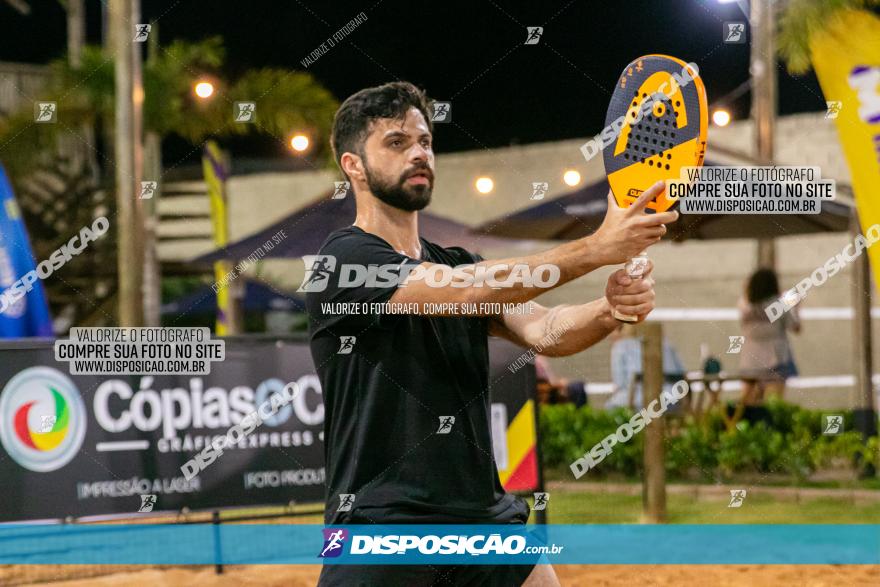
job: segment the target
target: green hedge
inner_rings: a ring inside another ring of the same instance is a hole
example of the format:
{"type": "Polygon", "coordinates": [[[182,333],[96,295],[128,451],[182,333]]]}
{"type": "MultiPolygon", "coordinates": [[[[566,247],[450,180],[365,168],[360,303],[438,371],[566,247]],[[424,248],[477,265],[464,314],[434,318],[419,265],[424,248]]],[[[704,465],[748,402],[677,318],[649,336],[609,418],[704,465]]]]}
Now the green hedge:
{"type": "MultiPolygon", "coordinates": [[[[766,406],[770,422],[739,422],[735,430],[727,432],[720,413],[709,413],[699,426],[689,418],[674,427],[667,427],[666,450],[666,470],[671,479],[721,480],[737,473],[788,474],[802,480],[817,470],[838,469],[857,470],[872,462],[879,470],[878,437],[872,437],[865,444],[859,432],[853,431],[853,414],[844,414],[844,433],[832,436],[821,435],[824,412],[804,409],[781,401],[769,401],[766,406]]],[[[622,408],[606,411],[589,407],[577,408],[570,404],[542,406],[540,413],[541,444],[544,464],[547,469],[568,471],[568,465],[629,420],[633,411],[622,408]]],[[[644,432],[625,443],[615,445],[612,452],[584,478],[593,478],[613,474],[636,476],[642,469],[644,432]]]]}

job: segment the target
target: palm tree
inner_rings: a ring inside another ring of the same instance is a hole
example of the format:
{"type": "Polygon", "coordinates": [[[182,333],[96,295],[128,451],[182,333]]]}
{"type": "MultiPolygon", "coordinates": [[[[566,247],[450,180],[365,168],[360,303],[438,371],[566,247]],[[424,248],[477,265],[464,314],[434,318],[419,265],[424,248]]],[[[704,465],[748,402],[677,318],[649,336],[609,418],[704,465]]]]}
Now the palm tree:
{"type": "MultiPolygon", "coordinates": [[[[23,216],[33,237],[36,257],[44,259],[82,227],[91,223],[96,210],[113,215],[115,208],[112,185],[113,173],[102,173],[105,179],[96,183],[82,149],[96,154],[99,148],[84,136],[83,128],[105,127],[113,122],[115,82],[113,60],[101,46],[85,46],[78,67],[64,57],[51,64],[49,81],[39,100],[57,102],[57,124],[36,124],[30,105],[0,121],[0,157],[16,185],[23,216]]],[[[221,38],[215,37],[196,42],[175,41],[155,51],[143,66],[144,108],[144,133],[154,133],[162,138],[177,134],[193,144],[195,150],[209,138],[254,133],[273,136],[281,140],[293,129],[301,129],[316,138],[328,136],[337,104],[335,98],[308,73],[274,68],[251,70],[232,82],[217,81],[225,59],[221,38]],[[259,115],[256,124],[235,123],[232,104],[237,101],[256,101],[259,115]],[[215,97],[202,101],[193,95],[193,82],[201,76],[214,74],[215,97]]],[[[102,322],[115,312],[112,298],[115,292],[115,236],[112,232],[89,248],[91,252],[72,261],[63,281],[54,280],[48,284],[54,313],[76,304],[74,322],[102,322]]],[[[330,164],[329,145],[316,140],[314,151],[317,162],[330,164]]],[[[114,166],[112,149],[106,149],[96,158],[105,171],[114,166]]]]}
{"type": "MultiPolygon", "coordinates": [[[[200,76],[219,71],[223,64],[224,51],[219,36],[197,42],[174,41],[144,65],[144,132],[157,132],[162,138],[176,134],[197,145],[209,138],[249,133],[268,134],[282,139],[292,128],[310,130],[313,137],[328,136],[337,103],[334,97],[308,73],[271,68],[248,71],[232,83],[215,83],[217,96],[210,100],[198,100],[192,93],[193,82],[200,76]],[[231,117],[235,101],[258,101],[259,116],[257,124],[238,124],[231,117]]],[[[0,122],[0,142],[4,163],[14,176],[21,177],[38,166],[41,154],[54,145],[60,135],[71,132],[81,124],[97,124],[102,120],[112,120],[114,105],[114,74],[113,61],[100,46],[85,46],[80,67],[73,67],[63,58],[52,63],[50,80],[41,101],[56,101],[58,124],[34,124],[30,105],[0,122]]],[[[328,156],[328,145],[317,143],[317,155],[328,156]]]]}

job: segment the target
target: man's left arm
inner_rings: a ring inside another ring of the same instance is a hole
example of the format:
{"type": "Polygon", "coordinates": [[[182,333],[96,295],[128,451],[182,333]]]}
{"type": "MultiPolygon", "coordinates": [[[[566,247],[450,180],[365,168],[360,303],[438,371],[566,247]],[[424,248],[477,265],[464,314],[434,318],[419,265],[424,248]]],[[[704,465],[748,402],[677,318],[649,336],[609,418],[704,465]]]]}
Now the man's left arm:
{"type": "Polygon", "coordinates": [[[611,315],[614,309],[624,314],[638,316],[638,322],[643,321],[654,307],[654,281],[651,276],[653,266],[650,262],[641,280],[630,278],[622,268],[609,276],[604,297],[585,304],[575,305],[561,305],[548,308],[534,302],[528,302],[528,311],[518,312],[507,312],[493,317],[490,323],[489,333],[509,340],[524,347],[533,348],[544,356],[564,356],[577,353],[601,341],[621,324],[611,315]]]}

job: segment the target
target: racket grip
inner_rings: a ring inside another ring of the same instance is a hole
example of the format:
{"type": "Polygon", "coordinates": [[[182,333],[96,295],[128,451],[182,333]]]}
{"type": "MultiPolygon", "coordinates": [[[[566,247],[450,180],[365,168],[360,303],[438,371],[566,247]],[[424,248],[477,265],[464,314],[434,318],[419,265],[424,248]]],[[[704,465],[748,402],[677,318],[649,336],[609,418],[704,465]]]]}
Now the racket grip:
{"type": "MultiPolygon", "coordinates": [[[[643,251],[628,261],[625,266],[625,270],[630,277],[634,279],[641,279],[647,267],[648,259],[647,252],[643,251]]],[[[613,308],[612,315],[615,319],[624,322],[637,322],[638,316],[624,314],[613,308]]]]}

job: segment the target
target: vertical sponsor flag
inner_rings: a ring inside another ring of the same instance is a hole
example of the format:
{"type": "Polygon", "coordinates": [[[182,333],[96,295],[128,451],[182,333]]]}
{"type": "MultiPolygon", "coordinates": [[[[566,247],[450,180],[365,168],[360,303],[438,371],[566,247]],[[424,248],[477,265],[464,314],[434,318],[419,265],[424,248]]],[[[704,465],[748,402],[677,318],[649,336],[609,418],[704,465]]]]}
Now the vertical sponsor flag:
{"type": "MultiPolygon", "coordinates": [[[[214,141],[207,141],[203,156],[203,172],[209,195],[214,239],[214,243],[218,248],[226,245],[228,241],[228,233],[226,187],[226,181],[229,175],[229,170],[223,153],[214,141]]],[[[231,269],[231,263],[227,261],[214,262],[215,280],[218,286],[217,293],[217,302],[218,312],[216,326],[216,335],[223,336],[229,334],[232,319],[230,285],[224,282],[224,276],[228,274],[231,269]]]]}
{"type": "Polygon", "coordinates": [[[507,404],[492,404],[491,418],[494,455],[500,480],[506,491],[515,492],[541,490],[538,471],[536,427],[534,400],[530,398],[510,397],[507,404]]]}
{"type": "MultiPolygon", "coordinates": [[[[26,228],[23,221],[9,181],[2,165],[0,165],[0,294],[36,267],[26,228]]],[[[50,337],[54,335],[51,319],[42,283],[37,279],[28,293],[13,303],[7,305],[6,301],[0,300],[0,338],[37,337],[35,336],[50,337]]]]}
{"type": "MultiPolygon", "coordinates": [[[[809,44],[812,62],[826,100],[843,103],[835,119],[842,147],[850,169],[854,194],[862,230],[880,222],[880,18],[867,11],[857,10],[843,10],[834,14],[821,29],[811,35],[809,44]]],[[[868,251],[875,279],[880,288],[880,247],[871,247],[868,251]]]]}

